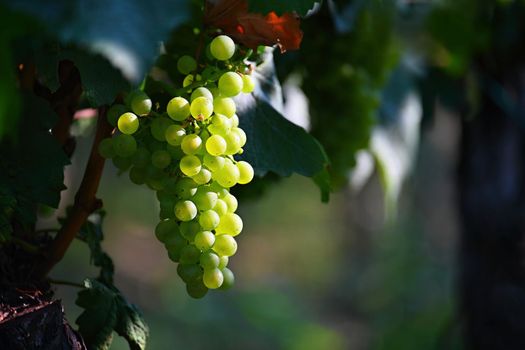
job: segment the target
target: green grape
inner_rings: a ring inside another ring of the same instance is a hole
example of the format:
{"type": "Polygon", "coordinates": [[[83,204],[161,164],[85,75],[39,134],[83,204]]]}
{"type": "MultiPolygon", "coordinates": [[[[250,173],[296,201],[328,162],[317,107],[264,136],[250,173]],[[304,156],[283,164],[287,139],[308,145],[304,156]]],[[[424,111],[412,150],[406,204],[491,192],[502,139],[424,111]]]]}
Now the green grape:
{"type": "Polygon", "coordinates": [[[237,166],[230,162],[226,162],[223,168],[216,174],[215,179],[220,185],[226,188],[229,188],[235,185],[238,181],[240,176],[240,172],[237,166]]]}
{"type": "Polygon", "coordinates": [[[117,156],[113,158],[112,157],[112,161],[116,168],[117,168],[122,171],[126,171],[127,169],[131,167],[131,159],[127,157],[123,157],[117,156]]]}
{"type": "Polygon", "coordinates": [[[146,136],[148,140],[146,141],[149,141],[147,146],[149,151],[152,152],[159,150],[165,150],[166,146],[165,142],[157,140],[154,138],[149,137],[149,135],[146,135],[146,136]]]}
{"type": "Polygon", "coordinates": [[[194,264],[198,263],[200,258],[201,252],[195,246],[190,244],[182,248],[180,256],[180,263],[183,264],[194,264]]]}
{"type": "Polygon", "coordinates": [[[208,169],[202,168],[201,168],[200,172],[192,177],[192,178],[197,184],[202,185],[209,183],[212,177],[212,173],[208,169]]]}
{"type": "Polygon", "coordinates": [[[172,197],[159,202],[160,211],[159,212],[159,218],[162,219],[174,218],[174,213],[173,209],[177,199],[172,197]]]}
{"type": "Polygon", "coordinates": [[[192,155],[196,153],[201,149],[202,145],[202,140],[198,135],[194,134],[189,134],[184,137],[181,142],[181,148],[184,153],[188,155],[192,155]]]}
{"type": "Polygon", "coordinates": [[[197,282],[194,282],[190,284],[187,284],[186,289],[189,296],[196,299],[199,299],[204,297],[208,291],[208,289],[201,280],[197,282]]]}
{"type": "Polygon", "coordinates": [[[183,157],[180,161],[180,165],[179,165],[181,172],[187,176],[193,176],[199,173],[202,167],[201,162],[199,158],[193,155],[188,155],[183,157]]]}
{"type": "Polygon", "coordinates": [[[120,134],[114,138],[113,143],[113,147],[117,156],[122,157],[129,157],[133,155],[137,149],[137,144],[135,139],[133,136],[125,134],[120,134]]]}
{"type": "Polygon", "coordinates": [[[128,112],[128,108],[125,106],[121,104],[116,104],[114,105],[108,109],[106,116],[108,121],[112,126],[116,127],[117,125],[118,120],[121,115],[127,112],[128,112]]]}
{"type": "Polygon", "coordinates": [[[192,282],[200,280],[202,277],[203,272],[201,267],[197,264],[184,264],[180,263],[177,267],[177,272],[178,274],[185,283],[192,283],[192,282]]]}
{"type": "Polygon", "coordinates": [[[160,181],[164,179],[166,175],[163,171],[158,168],[153,166],[154,165],[149,165],[146,169],[147,178],[149,179],[158,180],[160,181]]]}
{"type": "Polygon", "coordinates": [[[252,93],[255,87],[255,82],[253,78],[249,75],[242,75],[243,85],[242,92],[245,93],[252,93]]]}
{"type": "Polygon", "coordinates": [[[171,155],[172,159],[180,161],[185,155],[181,148],[179,146],[175,146],[168,144],[166,147],[166,149],[170,155],[171,155]]]}
{"type": "Polygon", "coordinates": [[[100,155],[104,158],[109,159],[113,158],[116,154],[116,153],[113,146],[113,139],[111,138],[104,138],[100,143],[98,149],[100,155]]]}
{"type": "Polygon", "coordinates": [[[230,256],[234,255],[237,250],[237,243],[233,237],[229,235],[218,235],[220,236],[216,236],[215,245],[214,243],[213,249],[218,255],[223,256],[230,256]]]}
{"type": "Polygon", "coordinates": [[[236,107],[235,103],[232,98],[226,97],[221,97],[214,100],[213,101],[213,108],[215,113],[223,115],[229,118],[231,118],[236,112],[236,107]]]}
{"type": "Polygon", "coordinates": [[[239,178],[238,183],[241,184],[246,184],[252,181],[252,180],[254,176],[254,170],[250,164],[248,162],[244,161],[240,161],[236,164],[239,170],[239,178]]]}
{"type": "Polygon", "coordinates": [[[233,40],[229,37],[225,35],[220,35],[214,38],[210,44],[210,52],[212,56],[218,60],[224,61],[230,59],[234,55],[235,51],[235,44],[233,40]]]}
{"type": "Polygon", "coordinates": [[[203,78],[198,74],[195,76],[191,74],[190,74],[186,76],[183,81],[183,87],[186,87],[194,83],[194,81],[199,81],[203,78]]]}
{"type": "Polygon", "coordinates": [[[218,135],[211,135],[206,142],[205,146],[208,153],[213,156],[218,156],[223,155],[227,148],[227,144],[225,140],[222,136],[218,135]]]}
{"type": "Polygon", "coordinates": [[[177,68],[180,73],[185,75],[188,74],[197,69],[197,64],[196,60],[192,57],[188,55],[183,55],[178,59],[177,64],[177,68]]]}
{"type": "MultiPolygon", "coordinates": [[[[199,217],[199,223],[201,227],[205,230],[210,231],[214,229],[219,226],[220,226],[219,223],[223,221],[221,219],[219,216],[215,211],[211,210],[207,210],[203,212],[202,212],[199,217]]],[[[233,214],[231,215],[235,215],[237,214],[233,214]]]]}
{"type": "Polygon", "coordinates": [[[173,122],[169,119],[164,117],[160,117],[158,118],[154,118],[151,124],[151,133],[156,140],[159,141],[165,142],[166,140],[165,135],[166,131],[169,126],[173,125],[173,122]]]}
{"type": "Polygon", "coordinates": [[[211,92],[214,99],[220,96],[220,92],[217,86],[215,85],[208,85],[208,90],[211,92]]]}
{"type": "Polygon", "coordinates": [[[151,99],[147,96],[147,94],[142,91],[139,90],[132,94],[130,105],[131,106],[131,110],[136,114],[140,116],[144,116],[149,114],[152,108],[152,103],[151,99]]]}
{"type": "Polygon", "coordinates": [[[201,227],[199,223],[195,220],[191,220],[191,221],[182,222],[180,225],[180,231],[182,236],[190,242],[194,241],[196,234],[201,231],[201,227]]]}
{"type": "Polygon", "coordinates": [[[177,197],[181,199],[188,199],[194,195],[197,191],[197,185],[192,178],[182,178],[177,181],[174,191],[177,197]]]}
{"type": "Polygon", "coordinates": [[[199,87],[193,91],[190,97],[190,101],[193,102],[196,98],[200,97],[204,97],[212,101],[214,100],[214,98],[212,94],[207,88],[203,87],[199,87]]]}
{"type": "Polygon", "coordinates": [[[205,270],[208,270],[213,269],[218,267],[220,262],[220,259],[218,255],[212,252],[205,252],[201,254],[199,262],[200,262],[200,266],[205,270]]]}
{"type": "Polygon", "coordinates": [[[229,257],[225,256],[221,256],[219,262],[218,268],[222,270],[223,269],[228,265],[229,261],[229,257]]]}
{"type": "Polygon", "coordinates": [[[151,161],[151,155],[149,151],[144,147],[138,147],[132,158],[132,163],[137,167],[145,167],[149,165],[151,161]]]}
{"type": "Polygon", "coordinates": [[[191,103],[190,108],[190,112],[193,117],[197,120],[202,121],[208,118],[212,115],[213,111],[213,102],[207,98],[202,96],[194,99],[191,103]]]}
{"type": "Polygon", "coordinates": [[[151,189],[156,191],[165,189],[164,188],[164,185],[161,179],[154,179],[148,178],[146,182],[146,185],[151,189]]]}
{"type": "Polygon", "coordinates": [[[209,169],[213,172],[215,172],[219,171],[223,167],[225,163],[225,159],[222,157],[218,156],[214,156],[207,154],[205,154],[203,158],[203,164],[209,169]]]}
{"type": "Polygon", "coordinates": [[[186,135],[186,131],[182,126],[178,125],[171,125],[166,129],[165,134],[165,138],[168,143],[173,146],[177,146],[181,144],[182,140],[186,135]]]}
{"type": "Polygon", "coordinates": [[[236,236],[241,233],[243,227],[243,223],[241,218],[237,214],[231,213],[227,213],[220,217],[220,222],[216,229],[217,234],[227,234],[232,236],[236,236]]]}
{"type": "Polygon", "coordinates": [[[151,159],[153,166],[158,167],[156,168],[162,169],[166,168],[171,162],[171,158],[170,154],[166,151],[162,150],[157,150],[159,151],[156,151],[152,154],[151,159]]]}
{"type": "Polygon", "coordinates": [[[239,152],[239,151],[241,147],[241,140],[238,133],[230,132],[224,138],[227,144],[226,152],[224,152],[228,155],[233,155],[239,152]]]}
{"type": "Polygon", "coordinates": [[[143,168],[134,166],[130,169],[129,173],[129,177],[131,181],[135,184],[140,185],[144,184],[146,182],[147,178],[146,170],[143,168]]]}
{"type": "Polygon", "coordinates": [[[216,204],[213,208],[213,209],[219,216],[220,217],[227,213],[228,211],[228,207],[225,201],[221,199],[218,199],[216,204]]]}
{"type": "MultiPolygon", "coordinates": [[[[200,249],[201,251],[205,251],[211,248],[213,245],[215,241],[215,236],[212,232],[208,231],[201,231],[196,234],[196,235],[194,239],[194,243],[196,247],[200,249]]],[[[201,262],[202,260],[202,255],[201,257],[201,262]]]]}
{"type": "Polygon", "coordinates": [[[220,287],[222,285],[223,281],[223,277],[222,273],[219,269],[215,268],[214,269],[204,270],[203,278],[203,282],[206,287],[210,289],[216,289],[220,287]]]}
{"type": "Polygon", "coordinates": [[[178,263],[180,260],[182,249],[188,244],[185,242],[184,241],[182,245],[176,245],[166,246],[166,247],[168,254],[169,259],[173,261],[178,263]]]}
{"type": "Polygon", "coordinates": [[[155,234],[157,238],[159,241],[164,243],[171,235],[179,234],[180,230],[178,225],[176,221],[171,219],[167,219],[169,220],[164,220],[159,222],[156,227],[155,230],[155,234]]]}
{"type": "Polygon", "coordinates": [[[239,126],[239,119],[237,115],[236,114],[234,115],[230,118],[232,126],[232,128],[240,127],[239,126]]]}
{"type": "Polygon", "coordinates": [[[219,78],[218,87],[222,96],[228,97],[232,97],[238,95],[242,91],[243,85],[243,81],[240,75],[234,72],[226,72],[219,78]]]}
{"type": "MultiPolygon", "coordinates": [[[[187,241],[186,240],[180,233],[180,228],[170,227],[174,230],[171,230],[169,234],[167,234],[163,235],[164,240],[163,242],[167,250],[172,249],[177,249],[181,250],[183,247],[187,245],[187,241]]],[[[170,221],[176,221],[171,219],[170,219],[170,221]]]]}
{"type": "Polygon", "coordinates": [[[218,187],[219,188],[215,191],[221,199],[230,194],[229,189],[223,187],[217,182],[212,183],[218,187]]]}
{"type": "Polygon", "coordinates": [[[197,192],[192,199],[192,200],[200,211],[204,211],[212,209],[216,204],[218,197],[216,193],[211,191],[208,191],[202,188],[202,187],[197,190],[197,192]]]}
{"type": "Polygon", "coordinates": [[[247,138],[245,132],[241,129],[237,127],[233,127],[231,130],[231,132],[237,135],[240,141],[239,146],[242,147],[246,144],[247,138]]]}
{"type": "Polygon", "coordinates": [[[197,208],[193,202],[189,200],[184,200],[176,203],[174,210],[175,216],[181,221],[189,221],[195,218],[197,214],[197,208]]]}
{"type": "Polygon", "coordinates": [[[181,97],[176,97],[171,99],[168,103],[167,108],[167,113],[170,118],[176,121],[183,121],[190,116],[190,104],[185,98],[181,97]]]}
{"type": "Polygon", "coordinates": [[[227,204],[228,210],[228,211],[232,213],[236,211],[238,207],[238,202],[236,198],[231,194],[229,193],[223,197],[222,200],[227,204]]]}
{"type": "Polygon", "coordinates": [[[233,272],[229,269],[224,267],[223,268],[219,270],[222,272],[223,276],[223,282],[219,289],[222,290],[227,290],[229,289],[234,285],[235,279],[233,272]]]}

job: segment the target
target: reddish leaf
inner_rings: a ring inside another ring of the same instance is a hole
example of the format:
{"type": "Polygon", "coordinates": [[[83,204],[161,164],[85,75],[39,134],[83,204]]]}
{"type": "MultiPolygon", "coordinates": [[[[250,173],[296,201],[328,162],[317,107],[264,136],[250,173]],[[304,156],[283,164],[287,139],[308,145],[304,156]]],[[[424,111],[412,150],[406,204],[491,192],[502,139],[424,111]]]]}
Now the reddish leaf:
{"type": "Polygon", "coordinates": [[[279,17],[275,12],[271,12],[265,16],[258,14],[248,12],[248,4],[246,0],[219,0],[214,2],[207,1],[205,17],[205,22],[209,25],[222,29],[225,33],[246,46],[254,49],[259,45],[278,45],[281,51],[292,50],[299,49],[303,34],[300,28],[300,21],[297,15],[290,13],[285,13],[279,17]]]}

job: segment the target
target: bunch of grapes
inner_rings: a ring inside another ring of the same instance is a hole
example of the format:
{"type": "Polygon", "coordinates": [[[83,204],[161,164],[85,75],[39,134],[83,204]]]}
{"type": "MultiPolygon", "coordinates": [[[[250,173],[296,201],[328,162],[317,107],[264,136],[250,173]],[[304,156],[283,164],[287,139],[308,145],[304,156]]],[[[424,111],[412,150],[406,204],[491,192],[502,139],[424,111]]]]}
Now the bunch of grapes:
{"type": "Polygon", "coordinates": [[[165,245],[170,259],[178,263],[177,272],[185,283],[189,295],[196,298],[203,297],[209,289],[229,289],[234,281],[234,275],[227,267],[229,258],[236,253],[237,245],[234,237],[240,234],[243,227],[243,220],[235,213],[239,202],[228,190],[237,184],[247,184],[253,179],[254,171],[249,163],[235,160],[234,156],[243,152],[242,148],[246,142],[246,135],[239,125],[235,102],[232,98],[242,92],[249,93],[254,89],[254,83],[250,75],[244,74],[249,68],[242,62],[234,65],[229,62],[235,52],[235,44],[229,36],[221,35],[214,38],[209,45],[209,52],[221,69],[221,74],[214,78],[200,80],[199,66],[195,59],[187,55],[180,57],[177,62],[177,70],[185,76],[182,86],[183,93],[179,96],[173,96],[163,110],[142,91],[133,92],[126,97],[126,105],[117,104],[111,107],[107,114],[109,122],[119,129],[114,136],[101,141],[99,151],[104,158],[111,158],[116,167],[122,171],[129,171],[129,180],[138,185],[144,184],[156,192],[160,205],[160,221],[155,230],[156,237],[165,245]]]}

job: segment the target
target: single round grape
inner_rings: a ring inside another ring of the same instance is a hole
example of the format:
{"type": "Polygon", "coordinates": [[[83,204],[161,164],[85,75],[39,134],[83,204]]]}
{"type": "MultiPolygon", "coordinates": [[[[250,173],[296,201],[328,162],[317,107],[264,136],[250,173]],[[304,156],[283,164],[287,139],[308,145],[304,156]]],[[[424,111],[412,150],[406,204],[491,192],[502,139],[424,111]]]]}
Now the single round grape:
{"type": "Polygon", "coordinates": [[[214,269],[204,270],[203,278],[203,282],[206,287],[210,289],[216,289],[220,287],[222,285],[223,281],[223,277],[222,273],[219,269],[215,268],[214,269]]]}
{"type": "Polygon", "coordinates": [[[108,109],[106,116],[108,121],[112,126],[116,127],[117,125],[118,120],[121,115],[127,112],[128,112],[128,108],[125,106],[121,104],[116,104],[114,105],[108,109]]]}
{"type": "Polygon", "coordinates": [[[204,97],[212,101],[214,100],[214,98],[212,94],[207,88],[203,87],[199,87],[193,91],[190,97],[190,101],[193,102],[196,98],[200,97],[204,97]]]}
{"type": "Polygon", "coordinates": [[[180,73],[185,75],[188,74],[197,69],[197,64],[196,60],[192,57],[188,55],[182,55],[177,61],[177,68],[180,73]]]}
{"type": "Polygon", "coordinates": [[[189,244],[182,249],[180,259],[180,263],[183,264],[195,264],[199,262],[200,257],[201,253],[198,248],[191,244],[189,244]]]}
{"type": "Polygon", "coordinates": [[[228,211],[232,213],[236,211],[238,207],[238,202],[236,198],[236,197],[229,193],[223,197],[222,200],[227,204],[228,210],[228,211]]]}
{"type": "Polygon", "coordinates": [[[218,267],[220,262],[220,259],[218,255],[212,252],[203,252],[200,257],[200,261],[199,261],[201,266],[204,270],[208,270],[213,269],[218,267]]]}
{"type": "Polygon", "coordinates": [[[223,115],[219,114],[215,114],[212,118],[212,123],[208,125],[208,130],[214,135],[219,135],[223,137],[225,137],[230,131],[232,127],[232,124],[230,119],[223,115]]]}
{"type": "Polygon", "coordinates": [[[212,115],[213,111],[213,103],[210,99],[201,96],[194,99],[191,103],[190,108],[190,112],[193,117],[197,120],[201,121],[207,119],[212,115]]]}
{"type": "Polygon", "coordinates": [[[225,268],[220,269],[223,275],[223,282],[219,289],[222,290],[227,290],[231,288],[234,285],[235,279],[233,272],[229,269],[224,267],[225,268]]]}
{"type": "Polygon", "coordinates": [[[246,134],[242,129],[237,127],[233,127],[231,130],[231,132],[237,135],[239,139],[240,143],[240,147],[243,147],[246,143],[247,139],[246,134]]]}
{"type": "Polygon", "coordinates": [[[170,154],[172,158],[172,159],[180,161],[185,155],[180,146],[172,146],[174,145],[167,144],[166,149],[170,154]]]}
{"type": "Polygon", "coordinates": [[[220,170],[224,166],[225,162],[225,158],[224,158],[220,156],[214,156],[207,154],[205,154],[203,158],[203,164],[209,169],[213,172],[216,172],[220,170]]]}
{"type": "MultiPolygon", "coordinates": [[[[213,245],[215,241],[215,236],[212,232],[208,231],[201,231],[196,234],[196,235],[194,239],[194,243],[196,247],[200,249],[201,251],[205,251],[211,248],[213,245]]],[[[202,260],[202,255],[201,257],[201,262],[202,260]]]]}
{"type": "Polygon", "coordinates": [[[98,149],[100,155],[104,158],[109,159],[113,158],[116,154],[115,150],[113,146],[113,139],[111,138],[104,138],[100,143],[98,149]]]}
{"type": "MultiPolygon", "coordinates": [[[[219,226],[220,221],[221,223],[221,219],[219,216],[215,211],[211,210],[207,210],[203,212],[202,212],[199,217],[199,223],[203,230],[211,231],[212,230],[219,226]]],[[[233,214],[231,215],[235,215],[237,214],[233,214]]]]}
{"type": "Polygon", "coordinates": [[[156,140],[159,141],[165,142],[166,140],[165,135],[166,131],[169,126],[173,125],[173,122],[169,119],[164,117],[160,117],[158,118],[154,118],[151,124],[151,133],[156,140]]]}
{"type": "Polygon", "coordinates": [[[218,235],[220,236],[216,236],[215,245],[214,243],[213,249],[218,255],[223,256],[230,256],[234,255],[237,250],[237,243],[233,237],[229,235],[218,235]]]}
{"type": "Polygon", "coordinates": [[[220,185],[226,188],[229,188],[235,185],[238,181],[240,176],[240,172],[237,166],[230,162],[226,162],[222,169],[216,174],[215,179],[220,185]]]}
{"type": "Polygon", "coordinates": [[[157,238],[159,241],[164,243],[170,235],[179,234],[179,227],[176,221],[171,219],[167,219],[169,220],[164,220],[159,222],[156,227],[155,230],[155,234],[157,238]]]}
{"type": "Polygon", "coordinates": [[[201,149],[202,145],[202,139],[196,134],[189,134],[184,137],[181,142],[181,148],[184,153],[188,155],[192,155],[196,153],[201,149]]]}
{"type": "Polygon", "coordinates": [[[164,189],[164,185],[161,179],[154,179],[148,178],[146,182],[146,185],[151,189],[155,191],[164,189]]]}
{"type": "Polygon", "coordinates": [[[180,260],[182,250],[187,244],[185,240],[179,245],[170,245],[169,248],[166,244],[165,246],[167,250],[169,259],[173,261],[178,263],[180,260]]]}
{"type": "Polygon", "coordinates": [[[137,144],[135,139],[133,136],[125,134],[121,134],[116,136],[113,141],[113,145],[116,155],[120,157],[129,157],[133,155],[137,149],[137,144]]]}
{"type": "Polygon", "coordinates": [[[150,179],[159,180],[160,181],[164,179],[166,175],[163,171],[156,167],[150,164],[146,169],[146,173],[149,180],[150,179]]]}
{"type": "Polygon", "coordinates": [[[235,44],[233,40],[229,37],[225,35],[220,35],[214,38],[210,44],[210,52],[212,56],[218,60],[224,61],[230,59],[234,55],[235,51],[235,44]]]}
{"type": "Polygon", "coordinates": [[[220,217],[220,222],[215,231],[219,234],[227,234],[232,236],[236,236],[241,233],[243,226],[243,222],[241,218],[237,214],[231,213],[227,213],[220,217]]]}
{"type": "MultiPolygon", "coordinates": [[[[187,243],[186,239],[180,234],[180,229],[178,228],[173,227],[172,226],[173,230],[171,230],[169,234],[164,235],[164,240],[163,242],[167,250],[178,248],[176,249],[181,249],[188,244],[187,243]]],[[[171,219],[170,219],[170,221],[176,221],[171,219]]]]}
{"type": "Polygon", "coordinates": [[[239,119],[237,115],[236,114],[234,115],[230,118],[232,125],[232,127],[238,127],[239,125],[239,119]]]}
{"type": "Polygon", "coordinates": [[[248,162],[244,161],[240,161],[236,164],[239,170],[239,178],[238,183],[241,184],[247,184],[252,181],[252,180],[254,176],[254,170],[253,168],[248,162]]]}
{"type": "Polygon", "coordinates": [[[236,107],[235,103],[232,98],[226,97],[221,97],[214,100],[213,101],[213,105],[214,111],[216,114],[220,114],[226,116],[227,118],[231,118],[236,112],[236,107]]]}
{"type": "Polygon", "coordinates": [[[158,167],[156,168],[162,169],[166,168],[171,162],[171,158],[170,154],[166,151],[162,150],[157,150],[159,151],[156,151],[152,154],[151,159],[153,166],[158,167]]]}
{"type": "Polygon", "coordinates": [[[130,104],[131,108],[132,111],[136,114],[140,116],[144,116],[149,114],[151,112],[152,106],[152,102],[148,95],[142,91],[141,92],[140,90],[135,92],[132,96],[130,104]]]}
{"type": "Polygon", "coordinates": [[[233,155],[239,152],[239,151],[241,147],[241,141],[240,137],[238,133],[230,132],[224,138],[227,144],[227,148],[226,149],[225,154],[229,155],[233,155]]]}
{"type": "Polygon", "coordinates": [[[218,194],[219,198],[223,199],[225,197],[229,195],[230,195],[229,189],[227,188],[222,187],[219,183],[216,182],[212,183],[212,184],[217,186],[218,188],[215,192],[218,194]]]}
{"type": "Polygon", "coordinates": [[[174,208],[174,212],[176,217],[181,221],[189,221],[195,218],[197,214],[197,208],[193,202],[189,200],[183,200],[185,201],[181,201],[177,202],[174,208]]]}
{"type": "Polygon", "coordinates": [[[225,201],[221,199],[218,199],[216,204],[213,208],[213,209],[219,216],[220,217],[227,213],[228,211],[228,207],[225,201]]]}
{"type": "Polygon", "coordinates": [[[206,184],[210,182],[212,178],[212,174],[210,170],[203,168],[201,168],[200,172],[192,177],[192,178],[197,184],[202,185],[206,184]]]}
{"type": "Polygon", "coordinates": [[[131,167],[131,159],[128,157],[123,157],[117,156],[112,158],[112,161],[116,168],[117,168],[121,171],[125,171],[131,167]]]}
{"type": "Polygon", "coordinates": [[[145,183],[147,179],[147,175],[145,169],[141,167],[134,166],[130,169],[129,174],[130,181],[137,185],[141,185],[145,183]]]}
{"type": "Polygon", "coordinates": [[[147,148],[143,147],[138,147],[132,158],[132,163],[137,167],[145,167],[149,165],[151,161],[151,155],[147,148]]]}
{"type": "Polygon", "coordinates": [[[192,200],[200,211],[204,211],[212,209],[216,204],[218,197],[216,193],[214,192],[208,191],[204,189],[198,189],[197,192],[192,199],[192,200]]]}
{"type": "Polygon", "coordinates": [[[242,75],[243,85],[242,92],[245,93],[252,93],[255,87],[255,82],[253,78],[249,75],[242,75]]]}
{"type": "Polygon", "coordinates": [[[173,209],[176,203],[177,199],[177,198],[170,196],[166,197],[168,198],[163,198],[163,199],[159,201],[160,210],[159,214],[159,218],[162,219],[173,218],[174,216],[174,211],[173,209]]]}
{"type": "Polygon", "coordinates": [[[181,171],[187,176],[193,176],[199,173],[202,167],[201,162],[199,158],[193,155],[186,155],[180,160],[180,164],[179,166],[181,171]]]}
{"type": "Polygon", "coordinates": [[[186,131],[182,126],[178,125],[171,125],[166,129],[165,134],[165,138],[166,140],[170,145],[177,146],[181,144],[182,140],[186,135],[186,131]]]}
{"type": "Polygon", "coordinates": [[[183,281],[187,283],[191,283],[197,281],[202,278],[203,272],[201,267],[197,264],[184,264],[180,263],[177,267],[177,272],[183,281]]]}
{"type": "Polygon", "coordinates": [[[181,235],[190,242],[193,242],[197,234],[197,233],[201,231],[201,227],[200,224],[195,220],[191,220],[193,221],[182,222],[179,227],[180,229],[181,235]]]}
{"type": "Polygon", "coordinates": [[[221,256],[219,262],[218,268],[222,270],[223,269],[228,265],[229,261],[229,257],[225,256],[221,256]]]}
{"type": "Polygon", "coordinates": [[[222,136],[218,135],[211,135],[206,142],[206,149],[209,154],[214,156],[218,156],[223,155],[227,148],[227,144],[225,140],[222,136]]]}
{"type": "Polygon", "coordinates": [[[243,81],[240,75],[234,72],[226,72],[219,78],[218,87],[222,96],[228,97],[232,97],[238,95],[242,91],[243,85],[243,81]]]}
{"type": "Polygon", "coordinates": [[[168,103],[167,108],[167,113],[170,118],[176,121],[183,121],[190,116],[190,104],[185,98],[181,97],[176,97],[171,99],[168,103]]]}
{"type": "Polygon", "coordinates": [[[186,289],[189,296],[193,298],[198,299],[202,298],[207,294],[208,290],[208,289],[204,284],[202,281],[198,281],[198,282],[187,284],[186,289]]]}
{"type": "Polygon", "coordinates": [[[190,178],[182,178],[177,181],[174,191],[177,197],[181,199],[188,199],[194,195],[196,193],[198,185],[190,178]]]}

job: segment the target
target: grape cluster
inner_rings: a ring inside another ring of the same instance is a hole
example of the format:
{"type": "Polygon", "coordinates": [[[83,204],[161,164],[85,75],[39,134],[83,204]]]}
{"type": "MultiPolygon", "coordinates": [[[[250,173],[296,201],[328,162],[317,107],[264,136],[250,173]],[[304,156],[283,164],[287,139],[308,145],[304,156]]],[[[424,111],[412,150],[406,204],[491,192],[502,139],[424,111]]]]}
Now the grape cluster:
{"type": "Polygon", "coordinates": [[[229,258],[236,253],[237,245],[234,237],[240,234],[243,227],[243,220],[235,213],[239,202],[228,190],[237,184],[247,184],[253,179],[254,171],[249,163],[235,160],[234,155],[242,153],[246,140],[246,135],[239,125],[235,101],[231,98],[242,92],[249,93],[255,88],[252,78],[238,71],[239,64],[234,71],[231,64],[224,64],[235,54],[235,44],[231,38],[221,35],[211,41],[209,52],[225,68],[216,79],[199,80],[198,65],[194,58],[187,55],[180,57],[177,62],[177,70],[185,76],[182,86],[185,93],[170,99],[165,109],[154,110],[152,100],[142,91],[131,92],[126,99],[126,105],[113,105],[107,113],[108,121],[119,129],[112,138],[104,139],[100,144],[99,151],[104,158],[111,158],[116,167],[122,171],[129,171],[129,180],[138,185],[144,184],[156,192],[160,205],[160,221],[155,230],[156,237],[165,245],[170,259],[178,263],[177,272],[187,286],[188,295],[197,298],[203,297],[209,289],[229,289],[234,281],[234,275],[227,267],[229,258]]]}

